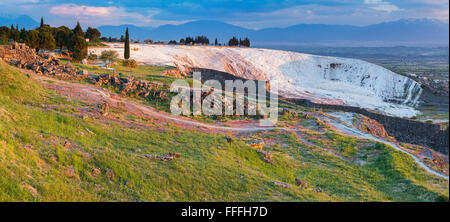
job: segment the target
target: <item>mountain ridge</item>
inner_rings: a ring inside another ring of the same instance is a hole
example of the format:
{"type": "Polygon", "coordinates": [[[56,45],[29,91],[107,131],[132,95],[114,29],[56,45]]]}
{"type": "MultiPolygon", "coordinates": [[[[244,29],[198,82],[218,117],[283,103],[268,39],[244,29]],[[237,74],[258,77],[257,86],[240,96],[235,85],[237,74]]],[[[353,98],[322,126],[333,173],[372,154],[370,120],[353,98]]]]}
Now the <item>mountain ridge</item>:
{"type": "MultiPolygon", "coordinates": [[[[236,36],[239,38],[249,37],[254,45],[262,46],[267,45],[315,45],[338,46],[398,46],[402,45],[411,46],[448,46],[449,42],[449,26],[448,22],[434,19],[402,19],[394,21],[386,22],[365,26],[340,25],[322,24],[298,24],[283,28],[267,28],[256,30],[249,29],[219,21],[209,20],[199,20],[176,25],[169,24],[156,27],[148,27],[136,26],[131,24],[111,25],[106,25],[98,27],[103,36],[120,38],[124,33],[126,28],[129,28],[131,38],[142,42],[146,39],[151,39],[155,41],[160,41],[179,40],[188,36],[206,35],[212,43],[216,37],[221,44],[226,43],[231,37],[236,36]]],[[[0,14],[0,26],[4,25],[9,27],[12,24],[29,29],[37,27],[40,24],[27,15],[16,15],[0,14]]]]}
{"type": "MultiPolygon", "coordinates": [[[[222,22],[214,21],[198,21],[190,22],[179,25],[165,25],[155,28],[141,27],[142,29],[136,33],[131,33],[132,38],[139,40],[149,39],[165,41],[174,40],[178,40],[187,36],[207,35],[213,41],[216,37],[223,43],[233,36],[242,37],[240,38],[249,37],[254,43],[263,44],[296,44],[303,43],[307,44],[320,43],[324,43],[340,45],[354,45],[354,43],[360,43],[381,42],[390,43],[396,45],[448,45],[449,39],[448,32],[449,28],[447,23],[438,20],[428,19],[402,19],[397,21],[387,22],[365,26],[338,25],[320,24],[299,24],[283,28],[268,28],[257,30],[252,30],[222,22]]],[[[102,26],[97,28],[106,36],[110,36],[119,37],[123,31],[119,26],[109,26],[109,30],[102,26]],[[116,27],[114,30],[110,27],[116,27]]]]}

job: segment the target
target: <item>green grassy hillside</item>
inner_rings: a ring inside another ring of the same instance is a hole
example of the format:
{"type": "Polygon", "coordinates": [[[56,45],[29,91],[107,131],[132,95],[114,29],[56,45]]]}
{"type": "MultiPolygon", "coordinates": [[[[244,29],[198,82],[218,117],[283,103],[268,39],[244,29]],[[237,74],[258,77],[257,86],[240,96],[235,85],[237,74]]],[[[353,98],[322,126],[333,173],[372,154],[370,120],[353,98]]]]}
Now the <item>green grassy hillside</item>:
{"type": "Polygon", "coordinates": [[[81,117],[78,110],[91,106],[82,102],[65,98],[41,87],[38,83],[0,61],[0,201],[448,201],[449,192],[448,181],[429,175],[408,156],[389,147],[371,142],[345,137],[331,133],[323,143],[330,143],[343,157],[328,152],[320,148],[302,143],[297,135],[279,131],[264,132],[234,139],[231,143],[226,142],[225,135],[182,129],[168,123],[149,122],[147,127],[139,127],[81,117]],[[274,140],[263,148],[271,152],[275,162],[274,166],[262,161],[260,155],[245,142],[254,139],[274,140]],[[145,158],[143,154],[161,155],[169,152],[181,153],[181,159],[165,162],[145,158]],[[295,178],[308,183],[308,190],[295,185],[295,178]],[[364,164],[343,158],[350,155],[364,159],[364,164]],[[275,185],[274,181],[288,183],[292,188],[285,188],[275,185]]]}

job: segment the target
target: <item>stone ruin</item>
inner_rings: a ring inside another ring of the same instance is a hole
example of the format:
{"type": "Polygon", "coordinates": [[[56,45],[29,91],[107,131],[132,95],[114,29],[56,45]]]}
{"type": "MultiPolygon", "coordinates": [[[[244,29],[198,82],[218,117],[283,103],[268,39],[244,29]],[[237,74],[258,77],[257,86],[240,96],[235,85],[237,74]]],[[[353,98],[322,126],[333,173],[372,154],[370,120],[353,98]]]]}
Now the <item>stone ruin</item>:
{"type": "Polygon", "coordinates": [[[106,75],[95,76],[91,76],[88,78],[90,82],[98,86],[111,86],[117,89],[123,95],[138,97],[148,98],[149,96],[153,98],[159,98],[163,101],[168,103],[169,99],[168,95],[163,89],[168,88],[165,84],[157,82],[151,82],[143,80],[136,79],[132,77],[123,78],[116,75],[104,74],[106,75]]]}
{"type": "Polygon", "coordinates": [[[60,79],[69,80],[78,80],[87,78],[87,72],[83,71],[77,71],[73,66],[68,63],[66,64],[62,64],[59,59],[56,58],[50,54],[37,54],[35,49],[30,48],[22,43],[13,42],[10,46],[6,45],[0,46],[0,57],[11,65],[15,66],[19,68],[27,69],[35,72],[38,74],[53,77],[60,79]]]}
{"type": "Polygon", "coordinates": [[[99,76],[95,74],[91,75],[86,71],[77,71],[70,63],[62,64],[59,59],[47,53],[40,54],[36,53],[36,50],[30,48],[24,44],[20,43],[11,43],[11,45],[6,45],[0,46],[0,57],[9,64],[17,67],[30,70],[40,75],[43,75],[63,80],[80,80],[87,79],[99,86],[107,85],[115,87],[124,95],[144,97],[152,96],[155,97],[160,98],[164,101],[168,101],[168,94],[162,90],[165,85],[161,83],[135,79],[132,77],[124,78],[108,74],[99,76]]]}

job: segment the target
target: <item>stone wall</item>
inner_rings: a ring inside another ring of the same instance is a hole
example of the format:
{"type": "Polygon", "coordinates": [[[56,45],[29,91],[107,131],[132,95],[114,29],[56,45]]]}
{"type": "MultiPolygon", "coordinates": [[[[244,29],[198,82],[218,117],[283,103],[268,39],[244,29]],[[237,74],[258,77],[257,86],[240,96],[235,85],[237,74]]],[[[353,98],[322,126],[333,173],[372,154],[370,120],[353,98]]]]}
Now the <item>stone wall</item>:
{"type": "Polygon", "coordinates": [[[315,103],[305,99],[285,99],[288,101],[310,108],[358,113],[375,120],[384,126],[389,135],[397,139],[397,141],[402,142],[425,146],[445,154],[449,154],[449,130],[447,126],[439,124],[428,123],[415,120],[389,116],[364,109],[357,107],[339,105],[321,104],[315,103]]]}

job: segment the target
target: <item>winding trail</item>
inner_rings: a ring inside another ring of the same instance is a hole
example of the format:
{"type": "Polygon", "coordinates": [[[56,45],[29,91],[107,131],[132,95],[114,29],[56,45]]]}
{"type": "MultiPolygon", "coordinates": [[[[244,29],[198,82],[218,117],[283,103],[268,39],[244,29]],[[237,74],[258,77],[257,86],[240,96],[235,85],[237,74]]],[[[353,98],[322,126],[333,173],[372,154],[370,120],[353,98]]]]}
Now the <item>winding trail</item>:
{"type": "MultiPolygon", "coordinates": [[[[157,119],[163,119],[188,126],[195,127],[199,127],[226,132],[234,132],[247,133],[262,131],[266,131],[276,129],[290,132],[303,133],[297,129],[277,127],[262,127],[258,125],[258,121],[250,121],[232,126],[226,126],[218,124],[212,124],[201,122],[184,117],[171,114],[170,113],[157,111],[153,108],[121,97],[114,93],[109,92],[100,87],[92,85],[82,84],[64,81],[42,76],[33,77],[40,82],[45,87],[56,91],[66,96],[92,104],[107,102],[111,104],[121,104],[131,113],[145,114],[146,116],[150,116],[157,119]]],[[[309,113],[333,126],[342,133],[364,139],[368,139],[383,143],[410,156],[424,169],[428,172],[434,175],[448,180],[449,177],[430,168],[414,155],[402,149],[394,143],[383,140],[372,135],[361,131],[352,126],[349,114],[342,115],[335,113],[329,116],[315,113],[309,113]]]]}
{"type": "Polygon", "coordinates": [[[340,131],[348,135],[351,135],[359,138],[368,139],[383,143],[394,148],[395,149],[404,153],[408,155],[414,159],[418,164],[428,172],[439,177],[449,180],[449,176],[443,174],[436,171],[432,169],[422,162],[419,158],[403,149],[396,144],[379,138],[372,135],[368,133],[363,132],[353,127],[351,123],[353,119],[354,115],[353,113],[333,113],[329,115],[335,118],[331,118],[324,115],[319,115],[322,117],[321,119],[332,125],[340,131]],[[334,119],[337,118],[338,120],[334,119]]]}

